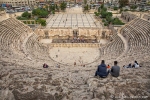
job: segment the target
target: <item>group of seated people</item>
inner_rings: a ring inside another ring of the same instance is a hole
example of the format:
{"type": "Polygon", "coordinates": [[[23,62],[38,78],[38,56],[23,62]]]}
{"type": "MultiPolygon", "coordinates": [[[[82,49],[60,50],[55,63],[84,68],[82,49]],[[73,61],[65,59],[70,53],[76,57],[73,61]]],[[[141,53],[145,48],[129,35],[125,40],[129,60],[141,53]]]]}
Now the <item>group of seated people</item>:
{"type": "Polygon", "coordinates": [[[114,61],[114,66],[113,66],[110,68],[109,64],[107,67],[104,60],[103,59],[100,65],[99,64],[97,71],[95,72],[95,76],[100,76],[102,78],[106,78],[107,77],[109,73],[114,77],[118,77],[120,73],[120,68],[117,64],[119,63],[116,61],[114,61]]]}
{"type": "Polygon", "coordinates": [[[137,68],[141,67],[136,60],[132,66],[131,62],[130,64],[126,66],[125,65],[122,67],[127,68],[137,68]]]}
{"type": "MultiPolygon", "coordinates": [[[[104,60],[103,59],[100,65],[99,65],[96,72],[95,71],[95,76],[100,76],[102,78],[106,78],[109,74],[109,73],[114,77],[118,77],[120,73],[120,68],[117,64],[119,63],[116,61],[114,61],[114,66],[110,67],[109,64],[107,67],[104,60]]],[[[122,67],[127,68],[137,68],[142,67],[137,63],[139,62],[135,61],[134,62],[133,66],[130,62],[130,64],[126,66],[125,65],[122,67]]]]}

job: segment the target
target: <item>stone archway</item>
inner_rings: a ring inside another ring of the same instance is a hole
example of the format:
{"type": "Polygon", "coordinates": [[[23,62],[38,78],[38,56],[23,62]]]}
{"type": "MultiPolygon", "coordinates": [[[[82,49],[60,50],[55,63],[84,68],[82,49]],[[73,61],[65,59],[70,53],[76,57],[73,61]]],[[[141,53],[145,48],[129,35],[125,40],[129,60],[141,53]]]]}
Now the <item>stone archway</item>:
{"type": "Polygon", "coordinates": [[[48,39],[49,38],[49,34],[48,31],[45,31],[44,34],[45,34],[45,38],[48,39]]]}
{"type": "Polygon", "coordinates": [[[102,34],[101,38],[103,38],[104,39],[106,35],[106,33],[105,35],[106,31],[103,31],[102,34]]]}
{"type": "Polygon", "coordinates": [[[126,20],[129,22],[130,21],[130,17],[126,20]]]}
{"type": "Polygon", "coordinates": [[[74,30],[73,31],[73,35],[74,37],[78,37],[79,33],[80,32],[76,29],[74,30]]]}

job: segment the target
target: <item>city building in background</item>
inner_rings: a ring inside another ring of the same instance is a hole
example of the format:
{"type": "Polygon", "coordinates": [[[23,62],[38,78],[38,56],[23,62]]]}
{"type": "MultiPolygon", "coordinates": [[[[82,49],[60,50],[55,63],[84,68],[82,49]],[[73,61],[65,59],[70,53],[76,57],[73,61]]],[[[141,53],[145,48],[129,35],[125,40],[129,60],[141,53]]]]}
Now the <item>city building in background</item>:
{"type": "Polygon", "coordinates": [[[2,7],[12,6],[13,7],[25,6],[34,5],[38,4],[40,0],[0,0],[0,5],[1,3],[2,7]]]}

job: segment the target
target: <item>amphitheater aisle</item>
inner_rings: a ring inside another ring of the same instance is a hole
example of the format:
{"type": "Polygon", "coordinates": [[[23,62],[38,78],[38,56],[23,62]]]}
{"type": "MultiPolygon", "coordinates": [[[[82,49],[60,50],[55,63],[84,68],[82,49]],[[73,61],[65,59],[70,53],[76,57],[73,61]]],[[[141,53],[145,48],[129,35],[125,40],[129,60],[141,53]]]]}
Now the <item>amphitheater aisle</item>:
{"type": "Polygon", "coordinates": [[[124,44],[124,49],[125,49],[123,53],[117,58],[118,62],[121,58],[122,59],[123,56],[127,53],[129,49],[128,42],[120,33],[116,34],[121,38],[124,44]]]}

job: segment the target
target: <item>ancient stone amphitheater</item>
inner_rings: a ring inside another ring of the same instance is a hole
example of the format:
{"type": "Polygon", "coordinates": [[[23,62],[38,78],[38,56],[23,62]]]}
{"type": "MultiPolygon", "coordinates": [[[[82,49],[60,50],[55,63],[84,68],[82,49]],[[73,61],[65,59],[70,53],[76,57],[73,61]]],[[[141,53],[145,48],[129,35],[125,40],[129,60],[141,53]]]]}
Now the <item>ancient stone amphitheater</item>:
{"type": "Polygon", "coordinates": [[[112,35],[112,41],[106,45],[98,48],[100,57],[99,55],[95,61],[88,63],[84,66],[75,65],[68,65],[59,63],[52,59],[49,55],[49,47],[38,42],[38,35],[33,32],[31,28],[19,21],[13,18],[6,18],[0,22],[0,100],[113,100],[126,100],[131,99],[142,100],[150,100],[150,22],[147,20],[142,18],[136,17],[129,22],[116,32],[117,33],[112,35]],[[121,72],[118,78],[111,77],[110,75],[104,79],[98,78],[94,78],[94,74],[98,64],[100,63],[103,58],[106,62],[112,65],[114,60],[118,61],[121,68],[121,72]],[[135,60],[137,60],[142,67],[137,69],[126,69],[122,68],[123,65],[127,65],[135,60]],[[50,67],[45,69],[42,66],[46,62],[50,67]],[[56,67],[56,63],[60,65],[60,67],[56,67]]]}

